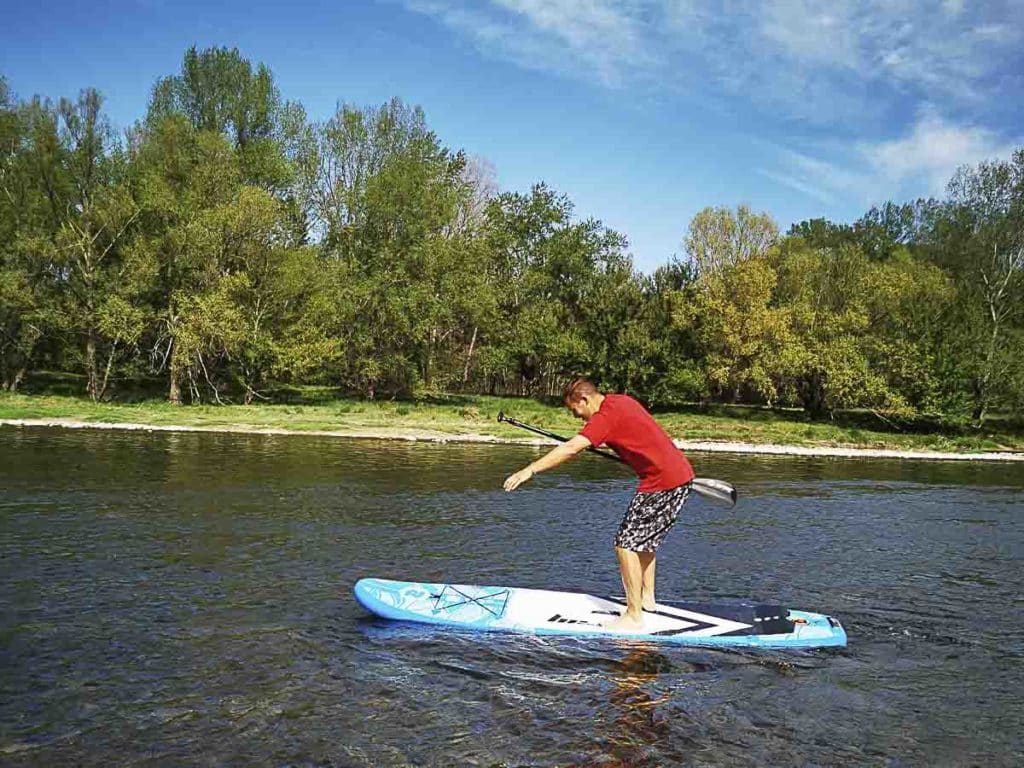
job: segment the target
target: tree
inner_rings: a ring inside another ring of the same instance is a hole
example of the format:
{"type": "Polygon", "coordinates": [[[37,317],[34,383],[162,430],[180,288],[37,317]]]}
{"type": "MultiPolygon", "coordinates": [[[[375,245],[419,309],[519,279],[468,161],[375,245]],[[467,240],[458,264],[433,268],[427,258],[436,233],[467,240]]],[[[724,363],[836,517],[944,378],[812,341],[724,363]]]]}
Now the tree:
{"type": "Polygon", "coordinates": [[[873,207],[851,227],[852,241],[870,258],[877,261],[887,259],[916,241],[921,224],[921,216],[930,202],[921,200],[914,204],[898,205],[888,201],[881,207],[873,207]]]}
{"type": "Polygon", "coordinates": [[[773,305],[774,290],[778,279],[774,268],[767,258],[757,257],[732,264],[701,276],[692,300],[680,308],[689,315],[691,324],[696,328],[697,341],[704,353],[704,366],[708,381],[716,394],[737,403],[746,391],[771,405],[776,399],[776,382],[781,377],[780,363],[790,342],[790,319],[788,310],[773,305]]]}
{"type": "Polygon", "coordinates": [[[287,155],[287,149],[299,140],[303,122],[301,111],[282,101],[271,72],[263,63],[255,67],[234,48],[210,48],[199,52],[194,45],[185,53],[180,74],[162,78],[154,86],[147,117],[147,122],[157,122],[170,115],[183,115],[196,132],[211,132],[223,135],[237,151],[243,180],[273,193],[284,193],[292,180],[292,170],[287,155]]]}
{"type": "Polygon", "coordinates": [[[305,297],[314,291],[319,269],[314,252],[301,244],[291,229],[287,206],[260,188],[242,185],[230,200],[203,212],[195,224],[194,236],[218,272],[193,305],[199,313],[183,312],[185,334],[200,324],[203,332],[191,332],[188,356],[196,368],[201,368],[214,396],[218,397],[206,356],[210,354],[220,358],[225,373],[243,392],[246,405],[261,395],[271,373],[280,369],[281,347],[279,341],[305,297]]]}
{"type": "Polygon", "coordinates": [[[143,233],[135,244],[138,252],[148,254],[155,265],[155,276],[151,298],[156,324],[152,350],[157,369],[169,368],[168,399],[173,405],[182,403],[182,388],[186,381],[195,382],[200,361],[195,355],[197,335],[186,329],[190,310],[197,308],[194,297],[214,289],[224,272],[219,242],[210,234],[209,213],[236,200],[241,186],[241,172],[236,154],[221,133],[195,130],[183,116],[169,115],[158,120],[151,120],[132,137],[135,150],[133,165],[142,213],[143,233]]]}
{"type": "Polygon", "coordinates": [[[131,251],[130,244],[138,214],[125,153],[120,149],[101,110],[102,99],[96,90],[86,89],[75,102],[64,98],[56,106],[37,98],[14,114],[4,109],[5,148],[0,186],[3,193],[4,249],[2,290],[11,299],[3,302],[5,383],[15,387],[24,375],[36,344],[50,329],[68,333],[81,343],[80,354],[87,381],[87,393],[96,400],[104,395],[112,370],[126,348],[136,344],[145,320],[136,302],[148,278],[148,265],[131,251]]]}
{"type": "Polygon", "coordinates": [[[949,201],[934,210],[929,242],[932,257],[956,275],[960,294],[957,315],[953,318],[959,338],[957,353],[961,358],[970,383],[972,419],[980,427],[993,404],[1000,397],[1014,397],[1009,388],[1019,377],[1017,371],[1022,364],[1020,328],[1024,322],[1024,149],[1017,149],[1009,161],[984,162],[975,167],[961,167],[949,184],[949,201]]]}
{"type": "Polygon", "coordinates": [[[693,217],[690,223],[688,232],[683,243],[684,248],[694,264],[698,275],[714,272],[749,259],[766,256],[769,248],[778,240],[778,227],[768,214],[755,214],[746,205],[739,205],[735,212],[725,208],[705,208],[693,217]]]}
{"type": "Polygon", "coordinates": [[[490,279],[498,288],[500,321],[491,338],[487,358],[492,385],[521,393],[554,393],[560,377],[578,371],[599,377],[609,375],[618,356],[616,336],[624,322],[637,313],[632,263],[624,253],[626,238],[595,220],[572,221],[572,202],[541,183],[533,187],[529,195],[508,192],[495,198],[488,211],[488,248],[492,256],[490,279]]]}
{"type": "Polygon", "coordinates": [[[698,343],[705,356],[704,367],[708,382],[715,393],[736,402],[746,389],[770,403],[774,400],[778,361],[789,336],[787,312],[771,305],[777,277],[769,251],[778,238],[778,228],[768,214],[755,214],[742,205],[734,213],[727,209],[704,209],[692,219],[684,244],[696,269],[695,291],[692,300],[681,306],[677,324],[694,326],[698,343]]]}
{"type": "Polygon", "coordinates": [[[479,226],[467,213],[474,203],[474,189],[465,177],[466,158],[445,148],[428,128],[423,112],[395,100],[378,108],[364,110],[341,104],[332,119],[316,127],[300,159],[300,198],[320,245],[343,278],[338,283],[336,319],[321,328],[337,337],[344,354],[336,374],[344,384],[372,395],[380,388],[402,393],[445,386],[456,378],[460,357],[464,379],[471,353],[459,354],[464,343],[475,346],[478,330],[493,303],[486,282],[485,254],[477,240],[479,226]]]}
{"type": "Polygon", "coordinates": [[[88,394],[96,400],[103,396],[115,358],[123,345],[137,342],[144,324],[144,313],[135,305],[151,276],[151,264],[143,254],[129,247],[133,227],[140,213],[131,184],[127,156],[114,143],[112,129],[101,113],[101,96],[94,90],[86,89],[75,103],[62,98],[58,108],[65,161],[73,193],[67,201],[56,244],[59,262],[67,268],[64,284],[67,291],[68,315],[85,341],[85,362],[88,394]],[[98,356],[100,344],[105,346],[106,359],[101,378],[98,356]]]}
{"type": "Polygon", "coordinates": [[[779,256],[778,303],[790,314],[794,339],[784,347],[779,365],[783,375],[779,389],[785,398],[795,397],[812,417],[821,418],[841,408],[863,407],[897,409],[906,407],[904,400],[872,365],[865,342],[871,327],[870,297],[873,285],[870,262],[858,248],[851,246],[829,249],[810,248],[798,238],[784,243],[779,256]]]}
{"type": "Polygon", "coordinates": [[[0,387],[6,390],[17,389],[28,370],[36,344],[43,333],[37,315],[38,297],[34,288],[32,250],[26,245],[41,235],[45,220],[45,199],[29,167],[32,145],[31,112],[13,103],[5,78],[0,78],[0,387]]]}
{"type": "Polygon", "coordinates": [[[455,227],[460,231],[472,230],[477,231],[486,225],[486,214],[489,203],[499,192],[496,168],[489,160],[480,156],[471,156],[466,159],[461,178],[468,191],[468,199],[461,209],[459,218],[455,227]]]}
{"type": "Polygon", "coordinates": [[[821,218],[817,218],[800,222],[792,225],[787,233],[787,238],[798,238],[809,247],[816,248],[837,248],[843,245],[854,245],[858,242],[853,226],[837,223],[821,218]]]}
{"type": "Polygon", "coordinates": [[[710,393],[695,324],[695,315],[687,309],[695,302],[698,290],[694,266],[691,262],[675,258],[658,268],[648,282],[645,290],[647,299],[644,310],[644,324],[646,328],[646,338],[657,345],[654,367],[641,389],[646,401],[652,405],[675,405],[705,399],[710,393]]]}
{"type": "Polygon", "coordinates": [[[917,410],[938,411],[947,401],[948,384],[943,373],[944,347],[950,338],[947,320],[956,296],[952,279],[938,267],[902,248],[896,251],[883,262],[871,261],[865,275],[868,332],[863,335],[863,348],[874,370],[884,377],[890,389],[917,410]]]}

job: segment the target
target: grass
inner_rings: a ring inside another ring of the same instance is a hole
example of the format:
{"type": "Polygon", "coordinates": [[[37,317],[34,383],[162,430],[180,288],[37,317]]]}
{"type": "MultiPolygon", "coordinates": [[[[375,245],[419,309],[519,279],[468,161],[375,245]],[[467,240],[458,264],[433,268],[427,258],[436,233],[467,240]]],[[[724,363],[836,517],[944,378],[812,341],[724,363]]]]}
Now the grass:
{"type": "MultiPolygon", "coordinates": [[[[195,426],[217,428],[255,429],[277,428],[298,431],[372,431],[386,436],[428,432],[452,436],[476,434],[505,438],[530,438],[531,434],[495,421],[499,411],[550,431],[571,436],[581,425],[564,408],[526,398],[456,395],[438,396],[418,401],[363,400],[345,397],[328,388],[306,387],[275,392],[276,402],[248,405],[196,405],[172,406],[159,397],[95,403],[85,397],[47,392],[36,394],[0,393],[0,419],[69,419],[91,423],[129,423],[156,426],[195,426]]],[[[1003,418],[977,431],[967,425],[927,418],[905,419],[897,423],[868,412],[847,411],[828,422],[812,422],[800,411],[721,405],[705,407],[697,406],[655,413],[657,419],[675,439],[775,444],[809,447],[848,447],[965,452],[1012,450],[1024,452],[1024,422],[1019,417],[1003,418]]]]}

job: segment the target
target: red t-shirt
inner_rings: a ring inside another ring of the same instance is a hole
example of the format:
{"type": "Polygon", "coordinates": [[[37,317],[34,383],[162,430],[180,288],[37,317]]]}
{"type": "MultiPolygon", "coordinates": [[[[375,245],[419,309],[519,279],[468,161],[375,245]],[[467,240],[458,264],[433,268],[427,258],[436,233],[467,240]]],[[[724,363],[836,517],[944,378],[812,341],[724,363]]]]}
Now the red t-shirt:
{"type": "Polygon", "coordinates": [[[647,492],[669,490],[691,481],[694,473],[689,461],[641,404],[627,395],[610,394],[605,396],[596,414],[591,417],[579,434],[587,438],[595,448],[607,443],[636,473],[641,480],[637,492],[647,492]]]}

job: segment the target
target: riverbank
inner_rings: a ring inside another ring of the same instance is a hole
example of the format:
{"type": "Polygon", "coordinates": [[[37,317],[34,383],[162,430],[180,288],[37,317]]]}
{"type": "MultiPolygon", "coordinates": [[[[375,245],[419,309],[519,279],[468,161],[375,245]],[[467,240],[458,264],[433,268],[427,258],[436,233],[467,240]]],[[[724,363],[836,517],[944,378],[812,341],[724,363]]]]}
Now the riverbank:
{"type": "MultiPolygon", "coordinates": [[[[273,428],[207,427],[176,425],[151,425],[127,423],[85,422],[68,419],[0,419],[0,426],[43,427],[145,431],[237,433],[266,435],[321,436],[356,439],[398,440],[443,443],[474,443],[540,445],[555,444],[550,439],[504,438],[473,433],[451,434],[421,430],[395,429],[325,430],[308,430],[302,431],[273,428]]],[[[990,452],[966,453],[816,446],[812,447],[768,444],[762,445],[731,442],[689,441],[676,439],[674,443],[684,451],[803,456],[862,458],[888,458],[954,461],[991,461],[1024,462],[1024,453],[1006,452],[990,452]]]]}
{"type": "MultiPolygon", "coordinates": [[[[565,410],[522,398],[468,397],[454,396],[448,400],[420,403],[335,400],[318,404],[265,404],[245,406],[172,406],[159,400],[136,403],[94,403],[87,399],[65,396],[4,394],[0,394],[0,424],[24,427],[52,427],[168,431],[203,431],[277,435],[317,435],[330,437],[445,442],[545,445],[549,443],[495,420],[499,410],[560,434],[572,435],[580,426],[565,410]]],[[[656,417],[684,450],[757,454],[1024,462],[1024,440],[1020,435],[985,432],[966,434],[883,432],[856,426],[808,422],[795,414],[749,409],[736,409],[722,413],[659,412],[656,417]]]]}

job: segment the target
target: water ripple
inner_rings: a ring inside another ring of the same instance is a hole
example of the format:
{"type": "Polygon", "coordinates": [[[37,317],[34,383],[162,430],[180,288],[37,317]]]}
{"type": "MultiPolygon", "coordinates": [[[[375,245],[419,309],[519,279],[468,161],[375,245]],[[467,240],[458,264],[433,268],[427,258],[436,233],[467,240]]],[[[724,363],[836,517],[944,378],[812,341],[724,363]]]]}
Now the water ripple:
{"type": "Polygon", "coordinates": [[[0,430],[0,463],[5,473],[0,499],[0,761],[5,765],[183,765],[506,766],[821,765],[1017,765],[1024,759],[1021,718],[1024,529],[1019,498],[1024,479],[1015,468],[771,457],[694,456],[701,474],[741,481],[742,503],[732,512],[696,500],[686,506],[658,561],[661,596],[767,599],[840,616],[851,638],[847,649],[790,653],[681,648],[623,642],[449,632],[368,618],[350,596],[354,580],[369,575],[619,592],[610,541],[633,486],[628,476],[602,462],[578,461],[509,495],[498,491],[502,477],[537,451],[525,448],[435,446],[247,436],[0,430]]]}

